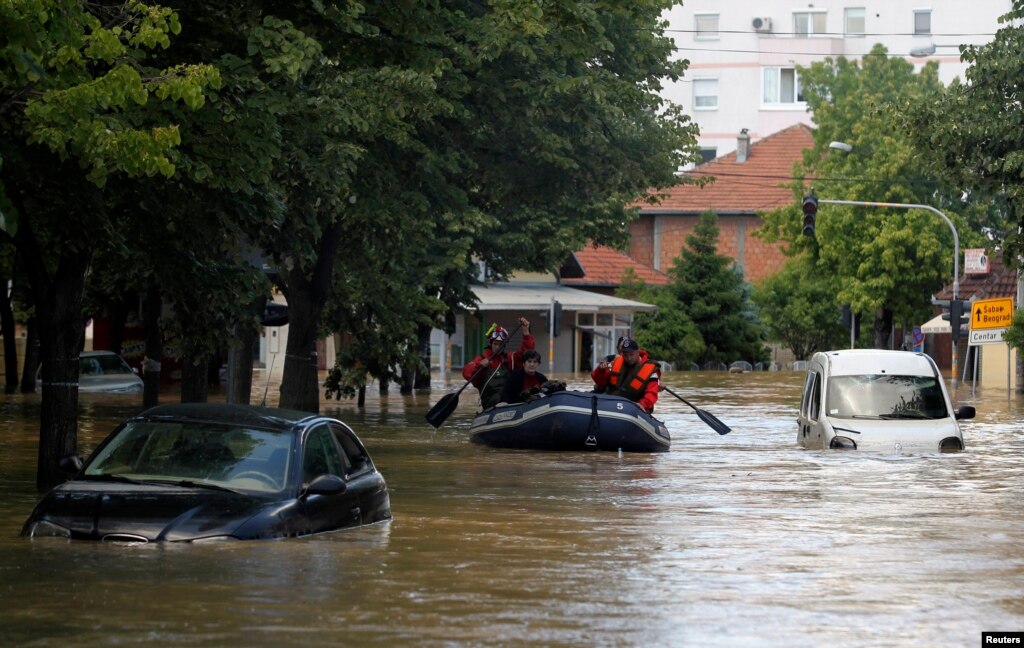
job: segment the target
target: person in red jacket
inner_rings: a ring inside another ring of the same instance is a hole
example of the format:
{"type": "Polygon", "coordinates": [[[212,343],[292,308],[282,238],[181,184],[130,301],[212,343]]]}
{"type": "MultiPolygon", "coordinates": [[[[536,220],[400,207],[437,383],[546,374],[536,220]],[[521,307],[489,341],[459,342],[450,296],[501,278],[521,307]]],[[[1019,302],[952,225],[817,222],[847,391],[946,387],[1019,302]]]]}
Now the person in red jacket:
{"type": "Polygon", "coordinates": [[[530,332],[530,325],[527,319],[520,317],[519,321],[523,334],[521,348],[513,353],[508,353],[506,347],[509,337],[509,332],[501,326],[495,326],[488,335],[488,348],[463,367],[462,373],[464,378],[471,381],[480,392],[480,400],[484,409],[489,409],[499,402],[503,388],[512,371],[523,365],[523,351],[535,349],[535,338],[530,332]]]}
{"type": "Polygon", "coordinates": [[[603,362],[591,373],[595,384],[595,391],[622,396],[635,402],[648,413],[652,413],[658,398],[660,383],[660,372],[657,364],[650,360],[646,351],[641,350],[635,340],[627,337],[620,340],[620,353],[611,363],[603,362]]]}

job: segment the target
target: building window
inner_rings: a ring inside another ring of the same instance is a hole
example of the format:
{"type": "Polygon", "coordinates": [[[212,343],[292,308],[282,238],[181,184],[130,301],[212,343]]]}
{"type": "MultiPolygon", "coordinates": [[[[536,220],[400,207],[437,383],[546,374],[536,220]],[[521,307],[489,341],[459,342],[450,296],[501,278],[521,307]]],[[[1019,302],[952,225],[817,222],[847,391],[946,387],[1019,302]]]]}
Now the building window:
{"type": "Polygon", "coordinates": [[[762,104],[768,106],[786,106],[804,102],[798,75],[795,68],[789,67],[765,67],[763,71],[763,81],[762,104]]]}
{"type": "Polygon", "coordinates": [[[694,102],[694,110],[714,110],[718,108],[718,79],[714,78],[698,78],[693,80],[694,102]]]}
{"type": "Polygon", "coordinates": [[[826,33],[826,23],[827,11],[808,11],[806,12],[793,12],[794,33],[798,36],[810,36],[826,33]]]}
{"type": "Polygon", "coordinates": [[[861,36],[866,33],[865,14],[865,8],[846,8],[845,12],[844,31],[847,36],[861,36]]]}
{"type": "Polygon", "coordinates": [[[717,40],[719,37],[719,14],[695,14],[695,40],[717,40]]]}
{"type": "Polygon", "coordinates": [[[700,148],[700,154],[701,158],[700,163],[701,164],[714,160],[717,156],[717,148],[700,148]]]}
{"type": "Polygon", "coordinates": [[[914,9],[914,35],[926,35],[931,34],[931,9],[914,9]]]}

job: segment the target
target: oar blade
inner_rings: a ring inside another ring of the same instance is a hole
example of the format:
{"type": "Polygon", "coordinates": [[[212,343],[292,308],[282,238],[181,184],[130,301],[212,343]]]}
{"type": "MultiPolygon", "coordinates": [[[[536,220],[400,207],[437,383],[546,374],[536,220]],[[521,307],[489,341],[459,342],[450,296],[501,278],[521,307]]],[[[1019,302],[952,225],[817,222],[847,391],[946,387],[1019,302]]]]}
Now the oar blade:
{"type": "Polygon", "coordinates": [[[455,392],[445,396],[438,401],[425,416],[426,420],[436,429],[440,427],[448,417],[454,410],[458,404],[459,392],[455,392]]]}
{"type": "Polygon", "coordinates": [[[698,408],[694,408],[696,413],[700,419],[720,435],[724,435],[730,433],[732,429],[710,413],[704,410],[698,408]]]}

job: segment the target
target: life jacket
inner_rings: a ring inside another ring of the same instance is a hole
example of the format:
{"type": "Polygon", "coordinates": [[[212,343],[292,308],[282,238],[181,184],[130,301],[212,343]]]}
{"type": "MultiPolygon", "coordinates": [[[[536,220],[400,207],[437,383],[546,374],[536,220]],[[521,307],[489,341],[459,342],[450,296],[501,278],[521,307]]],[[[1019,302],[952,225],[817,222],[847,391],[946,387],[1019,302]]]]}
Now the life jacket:
{"type": "MultiPolygon", "coordinates": [[[[503,353],[500,357],[500,362],[494,363],[482,372],[483,380],[480,396],[481,404],[484,409],[489,409],[501,401],[501,396],[505,385],[511,375],[510,365],[515,365],[515,359],[513,355],[503,353]]],[[[489,359],[494,360],[493,356],[489,359]]]]}
{"type": "Polygon", "coordinates": [[[649,361],[641,361],[635,365],[627,366],[622,355],[618,355],[615,359],[610,369],[609,383],[605,393],[613,395],[620,395],[636,402],[642,398],[646,392],[646,387],[651,380],[657,378],[658,367],[656,363],[649,361]]]}

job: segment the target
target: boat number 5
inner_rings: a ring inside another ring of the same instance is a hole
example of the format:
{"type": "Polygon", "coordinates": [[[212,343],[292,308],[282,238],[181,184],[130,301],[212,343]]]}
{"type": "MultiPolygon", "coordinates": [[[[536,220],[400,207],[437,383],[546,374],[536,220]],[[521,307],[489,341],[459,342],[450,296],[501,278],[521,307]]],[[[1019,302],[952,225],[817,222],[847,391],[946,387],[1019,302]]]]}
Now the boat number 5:
{"type": "Polygon", "coordinates": [[[623,403],[619,402],[617,403],[616,404],[616,408],[619,410],[623,410],[623,403]]]}

